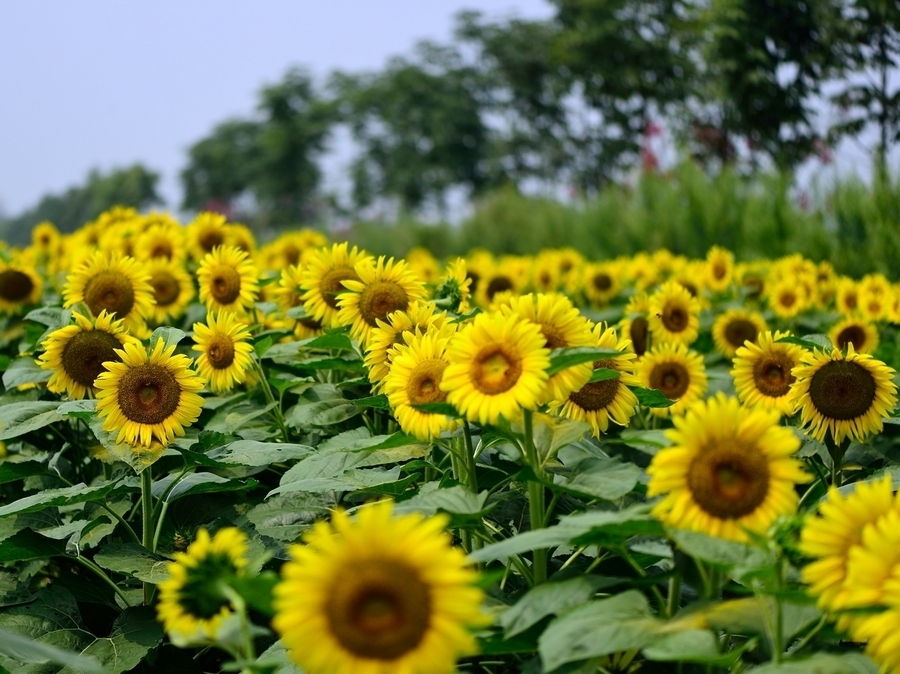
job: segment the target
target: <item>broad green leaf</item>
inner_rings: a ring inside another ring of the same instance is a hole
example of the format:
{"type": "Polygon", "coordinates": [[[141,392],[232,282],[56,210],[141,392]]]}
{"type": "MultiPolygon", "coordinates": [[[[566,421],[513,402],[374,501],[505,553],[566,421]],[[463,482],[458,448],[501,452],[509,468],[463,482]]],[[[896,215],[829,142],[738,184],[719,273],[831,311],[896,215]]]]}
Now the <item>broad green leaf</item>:
{"type": "MultiPolygon", "coordinates": [[[[45,663],[52,663],[66,667],[73,673],[86,674],[106,674],[106,670],[102,667],[96,658],[61,648],[52,643],[48,643],[42,634],[40,638],[33,639],[5,630],[0,630],[0,654],[19,662],[40,664],[45,663]]],[[[60,634],[65,637],[69,631],[49,633],[55,635],[60,634]]],[[[77,635],[71,633],[71,638],[78,639],[77,635]]]]}
{"type": "Polygon", "coordinates": [[[595,368],[588,383],[592,383],[609,380],[618,378],[621,373],[616,370],[608,368],[595,368]]]}
{"type": "Polygon", "coordinates": [[[68,417],[86,420],[92,419],[96,414],[96,398],[89,400],[76,400],[64,402],[57,408],[57,412],[62,415],[68,417]]]}
{"type": "Polygon", "coordinates": [[[620,499],[631,492],[643,474],[642,470],[634,464],[622,462],[613,458],[596,458],[590,457],[581,460],[573,466],[565,471],[565,480],[558,484],[567,490],[573,491],[588,496],[613,501],[620,499]]]}
{"type": "Polygon", "coordinates": [[[281,640],[278,640],[259,656],[255,664],[258,666],[270,668],[271,674],[306,674],[293,661],[281,640]]]}
{"type": "Polygon", "coordinates": [[[180,343],[187,334],[183,331],[173,327],[163,326],[155,329],[151,335],[149,342],[150,348],[155,348],[159,339],[163,340],[165,349],[180,343]]]}
{"type": "Polygon", "coordinates": [[[109,544],[102,547],[94,556],[94,561],[103,568],[136,578],[141,581],[156,584],[169,577],[168,562],[153,554],[142,546],[132,543],[125,544],[109,544]]]}
{"type": "Polygon", "coordinates": [[[361,470],[355,469],[348,470],[334,477],[316,477],[296,480],[291,482],[282,482],[280,486],[270,492],[268,496],[283,493],[302,491],[301,492],[321,493],[333,491],[345,492],[362,490],[400,480],[400,466],[388,470],[377,468],[361,470]]]}
{"type": "Polygon", "coordinates": [[[0,563],[4,563],[47,558],[64,554],[66,545],[63,541],[52,539],[35,532],[30,529],[23,529],[0,542],[0,563]]]}
{"type": "Polygon", "coordinates": [[[548,375],[551,376],[563,370],[583,363],[610,358],[622,355],[619,351],[613,349],[593,347],[568,347],[556,349],[551,352],[550,366],[547,370],[548,375]]]}
{"type": "Polygon", "coordinates": [[[286,443],[270,443],[251,440],[237,440],[216,448],[208,452],[207,456],[222,464],[252,466],[266,466],[271,464],[288,462],[303,458],[314,452],[313,448],[305,445],[286,443]]]}
{"type": "Polygon", "coordinates": [[[246,512],[246,519],[253,524],[259,534],[283,543],[297,541],[304,530],[309,529],[316,520],[326,517],[335,506],[334,499],[326,495],[297,492],[276,495],[246,512]]]}
{"type": "Polygon", "coordinates": [[[828,336],[824,334],[811,334],[801,338],[794,336],[788,336],[779,338],[775,343],[789,343],[799,345],[811,350],[818,350],[830,352],[833,348],[832,342],[828,336]]]}
{"type": "Polygon", "coordinates": [[[27,603],[33,599],[33,595],[29,592],[25,584],[14,575],[4,571],[0,571],[0,607],[19,605],[27,603]]]}
{"type": "Polygon", "coordinates": [[[792,659],[778,664],[770,663],[759,666],[749,670],[747,674],[875,674],[879,673],[879,667],[868,657],[860,653],[835,654],[831,653],[816,653],[809,657],[792,659]]]}
{"type": "Polygon", "coordinates": [[[25,320],[32,321],[54,329],[70,325],[72,314],[70,310],[54,307],[43,307],[31,311],[25,316],[25,320]]]}
{"type": "Polygon", "coordinates": [[[257,575],[248,575],[231,581],[234,587],[250,607],[270,618],[274,616],[272,605],[273,588],[282,580],[274,571],[265,571],[257,575]]]}
{"type": "Polygon", "coordinates": [[[589,575],[571,578],[567,580],[546,582],[530,590],[516,603],[500,615],[499,622],[504,629],[505,638],[509,638],[526,630],[548,616],[554,614],[562,614],[588,601],[599,590],[620,583],[620,579],[589,575]]]}
{"type": "Polygon", "coordinates": [[[58,421],[64,418],[56,411],[60,403],[51,401],[26,401],[0,406],[0,440],[15,438],[58,421]]]}
{"type": "Polygon", "coordinates": [[[52,374],[51,370],[39,368],[33,357],[28,356],[18,358],[12,361],[2,376],[2,383],[7,390],[16,388],[23,385],[48,382],[52,374]]]}
{"type": "Polygon", "coordinates": [[[0,507],[0,518],[11,515],[38,511],[50,507],[71,505],[91,501],[101,502],[109,494],[114,491],[133,491],[138,489],[129,482],[120,481],[107,483],[93,487],[89,487],[83,483],[63,488],[47,490],[25,497],[7,505],[0,507]]]}
{"type": "Polygon", "coordinates": [[[358,407],[379,409],[384,410],[390,410],[391,408],[387,396],[382,394],[374,396],[352,400],[347,401],[358,407]]]}
{"type": "Polygon", "coordinates": [[[741,651],[737,649],[729,653],[724,654],[720,653],[718,640],[711,631],[703,629],[695,629],[663,636],[642,650],[644,655],[648,660],[675,662],[711,663],[718,667],[730,668],[740,656],[741,651]]]}
{"type": "MultiPolygon", "coordinates": [[[[733,633],[765,635],[775,621],[776,602],[773,597],[745,597],[716,603],[706,607],[696,613],[696,617],[705,621],[706,625],[733,633]]],[[[812,603],[799,603],[782,600],[783,623],[782,635],[785,642],[804,628],[820,618],[822,614],[812,603]]]]}
{"type": "Polygon", "coordinates": [[[45,473],[47,469],[44,465],[36,461],[27,461],[16,463],[5,461],[0,464],[0,484],[12,482],[28,477],[45,473]]]}
{"type": "Polygon", "coordinates": [[[175,474],[171,474],[153,483],[152,490],[153,497],[162,498],[171,484],[177,480],[175,486],[171,488],[165,496],[165,501],[170,503],[178,499],[186,496],[204,493],[211,493],[246,490],[256,487],[259,483],[253,479],[242,480],[225,478],[215,474],[203,472],[204,473],[189,473],[180,477],[175,474]]]}
{"type": "Polygon", "coordinates": [[[271,348],[275,342],[274,338],[270,335],[267,335],[253,344],[253,349],[257,356],[261,358],[271,348]]]}
{"type": "Polygon", "coordinates": [[[630,389],[635,395],[638,400],[639,404],[645,407],[656,408],[664,408],[672,406],[675,402],[669,399],[659,391],[655,389],[649,389],[635,386],[631,386],[630,389]]]}
{"type": "Polygon", "coordinates": [[[624,429],[618,439],[612,439],[611,442],[618,442],[651,455],[655,455],[660,449],[672,445],[671,441],[667,438],[664,430],[650,430],[624,429]]]}
{"type": "Polygon", "coordinates": [[[24,605],[10,607],[0,612],[0,630],[10,631],[35,640],[46,633],[58,630],[83,630],[84,628],[76,601],[70,592],[62,587],[54,584],[38,591],[33,602],[24,605]]]}
{"type": "Polygon", "coordinates": [[[443,488],[436,482],[429,482],[422,486],[418,493],[411,498],[396,504],[394,510],[399,513],[414,512],[420,512],[430,516],[440,512],[444,512],[457,516],[480,518],[486,511],[486,501],[489,495],[486,490],[476,495],[461,485],[443,488]]]}
{"type": "Polygon", "coordinates": [[[234,433],[241,435],[250,427],[270,426],[270,422],[266,419],[259,419],[278,406],[276,401],[263,406],[250,401],[243,401],[234,405],[227,405],[219,409],[206,426],[205,430],[221,432],[227,435],[234,433]]]}
{"type": "MultiPolygon", "coordinates": [[[[578,441],[590,432],[590,426],[586,422],[567,419],[538,413],[533,416],[533,442],[542,465],[553,459],[561,448],[578,441]]],[[[517,423],[512,426],[516,432],[523,433],[524,429],[517,423]]]]}
{"type": "Polygon", "coordinates": [[[341,333],[329,333],[306,340],[300,343],[304,348],[311,349],[340,350],[346,350],[353,351],[354,347],[353,342],[347,334],[341,333]]]}
{"type": "MultiPolygon", "coordinates": [[[[101,663],[103,674],[120,674],[131,670],[141,663],[149,651],[159,645],[163,638],[162,628],[157,621],[154,609],[142,606],[125,609],[115,622],[109,638],[98,638],[81,652],[83,656],[94,658],[101,663]]],[[[67,666],[57,674],[83,674],[77,667],[67,666]]]]}
{"type": "Polygon", "coordinates": [[[773,565],[775,561],[770,552],[760,548],[737,542],[709,536],[698,532],[683,530],[671,530],[669,534],[682,550],[692,557],[724,567],[760,568],[773,565]]]}

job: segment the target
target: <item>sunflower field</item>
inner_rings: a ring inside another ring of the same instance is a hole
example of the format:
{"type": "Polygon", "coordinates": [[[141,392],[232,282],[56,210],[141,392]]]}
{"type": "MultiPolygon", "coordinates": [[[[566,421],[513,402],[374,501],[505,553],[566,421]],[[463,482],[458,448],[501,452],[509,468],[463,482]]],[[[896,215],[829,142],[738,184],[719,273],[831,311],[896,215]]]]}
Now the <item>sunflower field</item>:
{"type": "Polygon", "coordinates": [[[759,674],[900,672],[900,425],[894,369],[900,357],[900,288],[878,274],[849,279],[800,255],[736,263],[734,252],[715,246],[700,260],[661,251],[594,261],[571,249],[545,250],[535,256],[493,256],[482,249],[443,262],[420,248],[401,259],[378,257],[312,230],[290,232],[263,246],[246,227],[209,212],[184,225],[168,215],[115,208],[65,237],[47,222],[36,227],[27,249],[0,249],[0,673],[239,672],[262,674],[337,674],[753,672],[759,674]]]}

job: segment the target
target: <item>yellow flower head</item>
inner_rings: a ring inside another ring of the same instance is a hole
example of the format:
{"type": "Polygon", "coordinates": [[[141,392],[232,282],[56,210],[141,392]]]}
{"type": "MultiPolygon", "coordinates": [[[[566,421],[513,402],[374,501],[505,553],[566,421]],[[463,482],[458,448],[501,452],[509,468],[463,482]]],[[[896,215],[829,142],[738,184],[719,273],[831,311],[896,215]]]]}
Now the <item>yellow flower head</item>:
{"type": "Polygon", "coordinates": [[[828,334],[835,347],[840,350],[844,350],[851,344],[857,353],[873,353],[877,347],[879,342],[878,328],[868,321],[857,318],[849,317],[842,320],[832,327],[828,334]]]}
{"type": "Polygon", "coordinates": [[[447,400],[469,419],[483,424],[496,423],[501,416],[510,420],[518,418],[521,409],[535,409],[544,394],[551,351],[544,346],[546,340],[536,323],[494,313],[483,313],[478,315],[455,335],[448,348],[448,358],[451,363],[444,372],[440,388],[448,394],[447,400]]]}
{"type": "Polygon", "coordinates": [[[734,269],[734,258],[731,252],[718,246],[713,246],[708,252],[706,257],[707,263],[705,286],[714,292],[719,293],[727,290],[731,282],[734,269]]]}
{"type": "Polygon", "coordinates": [[[648,349],[649,341],[649,325],[648,316],[650,305],[649,296],[643,292],[631,297],[625,309],[623,318],[620,324],[620,334],[631,342],[635,353],[639,357],[643,356],[648,349]]]}
{"type": "Polygon", "coordinates": [[[767,289],[769,306],[778,317],[784,319],[792,318],[807,308],[809,299],[803,286],[798,284],[796,278],[786,277],[780,280],[772,282],[767,289]]]}
{"type": "Polygon", "coordinates": [[[651,411],[658,416],[676,416],[685,412],[689,405],[703,396],[707,388],[707,377],[701,355],[688,349],[684,344],[665,343],[655,346],[646,353],[640,363],[637,374],[644,387],[658,390],[671,400],[676,401],[672,406],[665,408],[655,408],[651,411]]]}
{"type": "Polygon", "coordinates": [[[212,311],[229,311],[239,314],[252,307],[256,299],[259,288],[257,269],[247,253],[233,246],[218,246],[211,252],[204,256],[197,272],[200,300],[212,311]]]}
{"type": "Polygon", "coordinates": [[[780,426],[776,412],[742,407],[736,398],[728,398],[721,392],[711,399],[693,404],[684,416],[674,418],[675,428],[665,433],[674,444],[655,455],[649,468],[648,496],[666,495],[652,510],[669,527],[701,532],[711,536],[739,541],[747,540],[746,530],[765,533],[778,516],[795,514],[798,500],[794,484],[808,481],[802,462],[792,457],[801,444],[790,428],[780,426]]]}
{"type": "Polygon", "coordinates": [[[153,292],[154,304],[150,316],[157,324],[163,324],[179,318],[183,315],[195,295],[195,291],[193,279],[185,269],[182,262],[176,259],[171,261],[161,257],[149,259],[144,265],[150,277],[149,282],[153,292]]]}
{"type": "Polygon", "coordinates": [[[759,313],[741,309],[729,309],[717,318],[713,325],[712,332],[715,345],[722,353],[729,357],[733,357],[738,349],[744,346],[746,342],[755,343],[759,335],[767,330],[766,322],[759,313]]]}
{"type": "Polygon", "coordinates": [[[445,273],[439,278],[435,289],[433,299],[439,302],[450,311],[457,314],[466,314],[470,309],[471,289],[472,279],[468,276],[466,263],[463,258],[456,258],[448,263],[445,273]]]}
{"type": "Polygon", "coordinates": [[[655,343],[673,342],[689,345],[696,340],[699,330],[700,304],[679,282],[667,281],[650,297],[649,316],[649,328],[655,343]]]}
{"type": "Polygon", "coordinates": [[[134,249],[136,257],[143,261],[154,259],[161,259],[167,261],[182,261],[186,258],[185,229],[171,217],[157,219],[153,224],[137,234],[134,249]]]}
{"type": "Polygon", "coordinates": [[[201,212],[196,217],[187,227],[185,234],[186,243],[193,259],[199,262],[216,248],[227,244],[226,216],[213,212],[201,212]]]}
{"type": "Polygon", "coordinates": [[[357,264],[370,257],[365,251],[361,251],[357,247],[349,248],[349,244],[345,242],[317,250],[312,253],[304,266],[300,283],[302,298],[307,315],[320,322],[323,327],[332,328],[340,326],[338,301],[339,293],[346,292],[342,282],[352,280],[358,281],[359,277],[354,269],[357,264]]]}
{"type": "Polygon", "coordinates": [[[794,344],[776,342],[791,333],[766,331],[761,333],[754,343],[748,343],[737,350],[733,361],[734,367],[731,372],[739,399],[748,406],[777,410],[780,414],[790,416],[794,411],[794,404],[788,395],[795,380],[791,370],[799,363],[804,351],[802,347],[794,344]]]}
{"type": "Polygon", "coordinates": [[[34,305],[40,302],[43,291],[43,280],[34,267],[23,260],[15,259],[8,262],[0,257],[0,312],[8,314],[18,313],[27,306],[34,305]]]}
{"type": "Polygon", "coordinates": [[[229,312],[221,312],[216,315],[211,313],[207,314],[207,323],[194,323],[193,328],[195,345],[192,350],[201,352],[196,361],[197,370],[206,381],[210,391],[217,394],[230,392],[237,384],[243,383],[252,364],[252,346],[249,341],[251,335],[245,323],[229,312]]]}
{"type": "Polygon", "coordinates": [[[586,265],[583,270],[582,287],[589,300],[596,306],[606,305],[610,300],[617,296],[621,288],[622,270],[619,264],[612,262],[605,262],[586,265]]]}
{"type": "Polygon", "coordinates": [[[281,583],[274,590],[275,617],[272,623],[292,657],[309,674],[452,674],[458,657],[475,653],[476,644],[468,628],[486,623],[480,608],[484,593],[474,585],[478,575],[468,566],[464,552],[451,546],[444,516],[425,518],[418,514],[393,516],[390,500],[361,508],[354,520],[341,510],[335,513],[331,523],[318,522],[304,537],[304,544],[291,547],[292,560],[283,566],[281,583]]]}

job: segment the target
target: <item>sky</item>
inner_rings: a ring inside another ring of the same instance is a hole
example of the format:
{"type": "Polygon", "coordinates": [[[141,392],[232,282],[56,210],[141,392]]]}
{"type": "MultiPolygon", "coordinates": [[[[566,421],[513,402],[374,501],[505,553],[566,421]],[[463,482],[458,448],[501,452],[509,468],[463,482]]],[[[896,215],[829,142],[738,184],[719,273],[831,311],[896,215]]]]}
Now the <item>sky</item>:
{"type": "MultiPolygon", "coordinates": [[[[0,213],[15,215],[36,203],[42,195],[83,183],[90,169],[105,171],[139,162],[161,174],[160,191],[171,208],[177,208],[181,193],[177,175],[186,162],[187,148],[210,132],[214,125],[228,118],[252,115],[260,86],[278,81],[290,66],[305,66],[322,79],[332,70],[365,71],[380,69],[389,57],[409,53],[418,39],[450,40],[454,14],[463,9],[481,10],[489,17],[549,18],[554,13],[547,0],[259,0],[251,3],[232,0],[157,0],[145,3],[105,0],[4,2],[0,22],[0,213]]],[[[343,170],[341,146],[326,165],[327,182],[340,181],[343,170]]]]}

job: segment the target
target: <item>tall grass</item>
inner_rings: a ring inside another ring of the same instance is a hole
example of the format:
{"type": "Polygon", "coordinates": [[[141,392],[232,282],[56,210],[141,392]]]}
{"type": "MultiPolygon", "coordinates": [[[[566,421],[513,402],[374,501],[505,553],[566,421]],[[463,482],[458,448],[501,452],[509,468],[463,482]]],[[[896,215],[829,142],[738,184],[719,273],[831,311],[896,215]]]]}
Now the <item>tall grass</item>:
{"type": "Polygon", "coordinates": [[[857,276],[877,270],[895,279],[900,278],[900,179],[880,173],[869,185],[856,178],[838,180],[825,187],[818,185],[805,206],[792,188],[792,177],[773,174],[748,178],[729,170],[710,176],[692,162],[684,162],[667,174],[645,173],[632,185],[609,185],[594,198],[581,203],[566,203],[523,195],[508,187],[478,200],[472,215],[455,228],[446,224],[431,225],[410,220],[394,223],[356,223],[349,234],[351,240],[373,252],[401,256],[414,246],[426,246],[439,256],[463,254],[474,247],[483,247],[497,254],[534,254],[543,248],[574,247],[590,258],[601,259],[664,248],[693,257],[702,257],[713,244],[733,249],[740,260],[800,253],[815,260],[831,260],[839,272],[857,276]]]}

